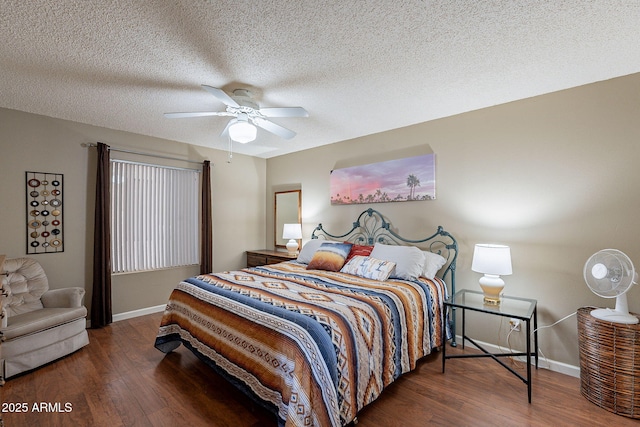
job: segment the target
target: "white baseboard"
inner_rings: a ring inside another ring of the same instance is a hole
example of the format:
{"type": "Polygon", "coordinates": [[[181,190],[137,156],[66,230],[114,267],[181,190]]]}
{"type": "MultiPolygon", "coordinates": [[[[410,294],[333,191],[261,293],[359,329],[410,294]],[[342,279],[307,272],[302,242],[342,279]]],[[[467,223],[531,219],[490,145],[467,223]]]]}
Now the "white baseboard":
{"type": "MultiPolygon", "coordinates": [[[[578,366],[570,365],[565,363],[544,358],[540,352],[539,354],[539,360],[538,364],[539,368],[549,369],[549,370],[578,378],[580,377],[580,369],[578,366]]],[[[506,352],[504,348],[493,344],[475,340],[487,350],[491,352],[502,353],[506,352]]],[[[459,347],[462,343],[462,337],[457,335],[456,340],[459,347]]],[[[465,347],[476,348],[475,346],[467,341],[465,343],[465,347]]],[[[517,360],[525,362],[526,357],[516,357],[517,360]]],[[[536,363],[533,360],[532,363],[536,363]]]]}
{"type": "Polygon", "coordinates": [[[141,316],[154,313],[161,312],[165,310],[166,304],[162,304],[157,306],[140,309],[122,313],[113,315],[113,322],[124,320],[141,316]]]}

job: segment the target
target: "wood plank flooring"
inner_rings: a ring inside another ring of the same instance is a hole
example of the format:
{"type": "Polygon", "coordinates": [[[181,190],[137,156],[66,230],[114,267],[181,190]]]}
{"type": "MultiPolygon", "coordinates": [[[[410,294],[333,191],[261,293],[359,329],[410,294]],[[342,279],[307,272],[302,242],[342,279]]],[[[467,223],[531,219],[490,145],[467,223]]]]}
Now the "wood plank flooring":
{"type": "MultiPolygon", "coordinates": [[[[90,344],[76,353],[32,372],[8,380],[5,386],[0,388],[3,409],[9,409],[8,404],[27,403],[27,412],[6,412],[2,414],[5,427],[105,426],[226,426],[240,427],[277,426],[275,417],[251,402],[182,346],[166,356],[152,346],[162,314],[158,313],[118,322],[102,329],[89,331],[90,344]]],[[[580,393],[578,379],[542,369],[534,371],[532,404],[527,404],[526,385],[492,360],[462,359],[448,361],[446,373],[442,375],[440,353],[421,360],[417,370],[404,376],[385,390],[380,398],[361,412],[357,427],[390,426],[547,426],[640,425],[638,421],[611,413],[587,401],[580,393]]],[[[524,365],[514,361],[516,367],[524,372],[524,365]]]]}

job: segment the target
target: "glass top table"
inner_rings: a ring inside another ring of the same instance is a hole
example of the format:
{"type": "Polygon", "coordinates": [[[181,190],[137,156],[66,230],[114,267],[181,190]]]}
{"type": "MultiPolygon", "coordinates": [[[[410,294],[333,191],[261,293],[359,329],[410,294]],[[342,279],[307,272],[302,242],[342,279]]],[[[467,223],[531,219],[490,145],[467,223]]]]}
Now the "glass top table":
{"type": "MultiPolygon", "coordinates": [[[[529,403],[531,403],[531,366],[532,356],[535,360],[535,367],[538,368],[538,363],[537,308],[537,300],[525,298],[501,295],[500,304],[485,304],[483,293],[479,291],[464,289],[459,291],[444,301],[445,310],[451,308],[450,315],[455,317],[457,308],[462,310],[462,349],[467,340],[482,352],[450,355],[446,355],[446,345],[442,345],[442,372],[445,373],[445,363],[447,359],[462,358],[477,358],[490,357],[523,381],[527,386],[529,403]],[[467,309],[492,315],[518,319],[524,323],[526,334],[526,352],[491,353],[466,334],[466,313],[467,309]],[[498,358],[507,357],[518,357],[525,356],[527,374],[526,378],[498,358]],[[532,350],[531,345],[532,335],[534,343],[532,350]],[[533,330],[530,328],[533,321],[533,330]]],[[[445,336],[445,326],[443,322],[443,336],[445,336]]]]}
{"type": "Polygon", "coordinates": [[[479,291],[464,289],[459,291],[454,295],[448,298],[445,302],[448,306],[463,308],[512,318],[516,318],[522,320],[531,319],[537,306],[537,300],[503,295],[501,298],[500,304],[496,305],[484,303],[483,293],[479,291]]]}

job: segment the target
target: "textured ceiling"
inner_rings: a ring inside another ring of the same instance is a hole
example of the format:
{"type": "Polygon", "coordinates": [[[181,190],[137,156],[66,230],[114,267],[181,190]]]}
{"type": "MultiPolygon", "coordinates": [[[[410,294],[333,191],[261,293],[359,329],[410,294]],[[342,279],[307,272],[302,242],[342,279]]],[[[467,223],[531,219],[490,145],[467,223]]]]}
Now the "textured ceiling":
{"type": "Polygon", "coordinates": [[[247,1],[161,0],[1,0],[0,11],[0,106],[99,126],[227,150],[227,141],[219,136],[229,118],[215,117],[180,119],[164,119],[163,112],[224,110],[224,105],[199,86],[205,84],[227,90],[249,87],[262,107],[301,106],[309,110],[310,118],[273,119],[278,123],[299,133],[293,140],[284,140],[259,129],[257,141],[244,145],[234,143],[234,151],[266,158],[620,76],[640,72],[640,2],[634,0],[492,1],[366,0],[359,1],[273,0],[247,1]]]}

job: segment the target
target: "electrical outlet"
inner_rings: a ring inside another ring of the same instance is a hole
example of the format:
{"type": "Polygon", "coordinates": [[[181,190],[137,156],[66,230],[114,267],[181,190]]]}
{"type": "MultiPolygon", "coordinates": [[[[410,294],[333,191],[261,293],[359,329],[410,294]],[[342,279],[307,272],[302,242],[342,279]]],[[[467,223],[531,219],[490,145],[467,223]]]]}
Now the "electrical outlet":
{"type": "Polygon", "coordinates": [[[511,331],[519,332],[520,330],[520,320],[518,319],[511,318],[509,321],[511,331]]]}

